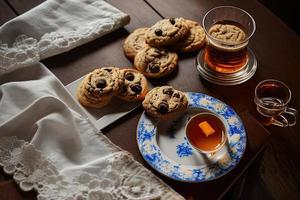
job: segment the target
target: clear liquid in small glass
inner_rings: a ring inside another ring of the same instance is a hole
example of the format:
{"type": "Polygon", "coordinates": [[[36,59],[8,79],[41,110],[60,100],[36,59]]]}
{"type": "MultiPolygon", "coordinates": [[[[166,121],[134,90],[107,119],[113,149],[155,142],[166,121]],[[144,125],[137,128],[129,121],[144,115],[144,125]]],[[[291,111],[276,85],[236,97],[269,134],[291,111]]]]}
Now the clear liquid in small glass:
{"type": "Polygon", "coordinates": [[[289,95],[285,88],[284,88],[280,85],[272,83],[266,83],[258,88],[257,91],[257,97],[259,101],[257,105],[258,112],[259,112],[264,115],[270,117],[274,117],[279,115],[283,112],[284,112],[286,105],[285,103],[288,101],[289,95]]]}

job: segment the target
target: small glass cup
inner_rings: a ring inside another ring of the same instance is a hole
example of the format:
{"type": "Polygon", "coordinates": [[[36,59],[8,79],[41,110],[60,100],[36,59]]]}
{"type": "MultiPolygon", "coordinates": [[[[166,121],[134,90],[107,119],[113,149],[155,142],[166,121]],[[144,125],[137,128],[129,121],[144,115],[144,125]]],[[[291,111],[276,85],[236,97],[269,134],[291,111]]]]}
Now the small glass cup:
{"type": "Polygon", "coordinates": [[[271,124],[276,125],[281,127],[292,126],[296,125],[296,120],[297,110],[293,108],[287,107],[287,103],[288,104],[291,98],[291,92],[287,85],[280,81],[272,79],[268,79],[261,82],[256,86],[255,90],[254,101],[256,105],[256,108],[259,113],[265,117],[270,118],[271,124]],[[287,119],[287,115],[290,115],[289,120],[287,119]]]}
{"type": "Polygon", "coordinates": [[[203,26],[206,36],[207,40],[207,44],[204,51],[204,61],[208,67],[217,72],[222,73],[233,73],[237,72],[241,70],[248,64],[249,58],[248,52],[247,48],[248,42],[254,33],[256,28],[255,22],[252,16],[247,12],[239,8],[231,6],[219,6],[221,7],[216,7],[208,11],[205,15],[203,19],[203,26]],[[216,24],[229,25],[233,25],[240,28],[245,32],[246,36],[243,40],[239,41],[227,41],[218,39],[210,34],[210,28],[216,24]]]}
{"type": "Polygon", "coordinates": [[[209,157],[220,151],[225,144],[227,140],[227,129],[223,120],[217,115],[213,113],[209,112],[204,112],[194,115],[187,123],[185,129],[186,137],[191,146],[199,152],[205,154],[209,157]],[[219,134],[217,135],[206,136],[202,133],[198,132],[199,128],[198,129],[198,124],[204,120],[206,121],[205,119],[214,123],[214,125],[216,128],[216,133],[213,134],[219,134]],[[213,148],[207,147],[208,146],[213,146],[213,148]],[[207,142],[207,145],[204,143],[207,142]],[[212,138],[207,138],[210,137],[212,138]],[[206,146],[205,148],[203,147],[206,146]]]}

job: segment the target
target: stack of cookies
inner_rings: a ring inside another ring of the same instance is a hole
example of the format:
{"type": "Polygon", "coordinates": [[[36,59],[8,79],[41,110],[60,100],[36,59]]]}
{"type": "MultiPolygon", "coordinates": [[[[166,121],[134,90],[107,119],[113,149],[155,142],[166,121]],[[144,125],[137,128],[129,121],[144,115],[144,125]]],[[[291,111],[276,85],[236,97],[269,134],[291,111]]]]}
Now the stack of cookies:
{"type": "Polygon", "coordinates": [[[77,91],[77,97],[80,103],[85,106],[89,107],[100,108],[110,103],[113,96],[115,96],[123,100],[132,102],[133,101],[142,101],[147,93],[148,92],[147,85],[147,80],[144,75],[136,70],[132,69],[121,69],[114,67],[102,67],[95,70],[86,75],[79,85],[77,91]]]}
{"type": "Polygon", "coordinates": [[[205,34],[203,29],[197,22],[181,18],[172,18],[168,19],[164,19],[159,21],[150,28],[140,28],[131,33],[126,39],[123,47],[125,55],[130,59],[134,61],[134,65],[138,71],[139,71],[149,78],[160,78],[166,76],[176,69],[178,61],[178,56],[176,52],[191,52],[200,50],[205,44],[205,34]]]}

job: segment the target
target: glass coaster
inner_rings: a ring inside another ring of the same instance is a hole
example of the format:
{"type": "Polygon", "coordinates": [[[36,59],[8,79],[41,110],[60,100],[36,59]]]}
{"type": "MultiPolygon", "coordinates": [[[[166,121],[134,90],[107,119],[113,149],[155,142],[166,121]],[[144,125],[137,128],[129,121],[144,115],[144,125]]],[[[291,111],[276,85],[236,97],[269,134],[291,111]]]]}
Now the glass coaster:
{"type": "Polygon", "coordinates": [[[203,55],[204,53],[204,49],[199,52],[196,59],[196,66],[201,76],[208,81],[218,85],[222,85],[227,86],[240,84],[248,80],[255,74],[257,67],[257,62],[256,58],[254,54],[250,48],[248,48],[248,53],[249,57],[248,60],[248,64],[242,69],[234,73],[223,73],[217,72],[213,70],[209,67],[207,65],[204,61],[203,55]]]}

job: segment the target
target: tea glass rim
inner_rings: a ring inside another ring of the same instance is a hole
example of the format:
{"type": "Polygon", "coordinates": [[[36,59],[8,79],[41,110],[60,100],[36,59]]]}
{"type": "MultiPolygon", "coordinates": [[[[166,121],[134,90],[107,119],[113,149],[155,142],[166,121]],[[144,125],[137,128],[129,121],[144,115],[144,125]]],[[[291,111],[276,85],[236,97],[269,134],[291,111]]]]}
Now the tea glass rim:
{"type": "Polygon", "coordinates": [[[246,11],[240,8],[233,6],[218,6],[213,8],[208,11],[207,11],[202,20],[202,24],[204,31],[206,35],[209,39],[214,41],[220,43],[227,45],[237,45],[245,43],[252,37],[256,30],[256,24],[254,18],[246,11]],[[205,25],[205,21],[207,17],[207,15],[211,13],[213,11],[217,9],[221,9],[222,8],[231,8],[236,9],[242,12],[246,13],[246,14],[251,20],[253,25],[253,29],[251,33],[243,41],[237,42],[228,42],[217,39],[211,36],[210,35],[205,25]]]}
{"type": "Polygon", "coordinates": [[[273,82],[277,83],[276,82],[281,84],[287,89],[289,97],[288,98],[284,103],[282,106],[282,107],[286,107],[289,102],[291,99],[291,91],[287,85],[283,82],[275,79],[268,79],[264,80],[258,83],[256,87],[255,88],[255,103],[257,104],[256,100],[257,101],[261,104],[257,105],[259,106],[269,110],[278,110],[278,108],[267,108],[264,106],[263,106],[264,104],[262,100],[260,100],[257,94],[257,91],[261,85],[267,82],[273,82]]]}
{"type": "Polygon", "coordinates": [[[215,153],[219,151],[226,143],[227,139],[227,128],[223,119],[218,116],[217,114],[211,112],[205,111],[207,112],[201,112],[196,114],[189,119],[185,126],[185,134],[188,141],[191,146],[199,152],[201,153],[208,154],[215,153]],[[221,122],[224,128],[224,131],[222,133],[222,142],[220,143],[218,148],[214,150],[209,151],[203,150],[199,148],[192,144],[187,133],[187,128],[191,121],[197,117],[204,114],[207,114],[212,115],[219,119],[221,122]]]}

